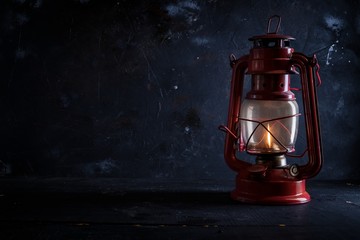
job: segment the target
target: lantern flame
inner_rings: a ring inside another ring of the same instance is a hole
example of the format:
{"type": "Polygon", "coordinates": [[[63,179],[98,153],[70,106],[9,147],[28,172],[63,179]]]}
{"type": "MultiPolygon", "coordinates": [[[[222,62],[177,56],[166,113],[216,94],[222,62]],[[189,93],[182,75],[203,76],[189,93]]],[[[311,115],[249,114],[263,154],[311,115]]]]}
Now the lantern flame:
{"type": "Polygon", "coordinates": [[[268,128],[267,135],[267,142],[268,148],[271,148],[272,144],[270,130],[270,126],[271,125],[267,124],[267,130],[268,128]]]}

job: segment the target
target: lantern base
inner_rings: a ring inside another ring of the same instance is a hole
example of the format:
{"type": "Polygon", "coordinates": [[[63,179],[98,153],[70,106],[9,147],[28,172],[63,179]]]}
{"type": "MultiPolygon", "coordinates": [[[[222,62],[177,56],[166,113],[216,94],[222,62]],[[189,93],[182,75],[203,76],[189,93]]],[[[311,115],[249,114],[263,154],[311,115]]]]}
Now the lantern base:
{"type": "Polygon", "coordinates": [[[232,199],[238,201],[246,203],[256,204],[275,205],[287,205],[302,204],[306,203],[310,201],[310,195],[306,192],[305,185],[305,180],[276,180],[276,181],[265,179],[253,180],[247,179],[243,179],[238,176],[236,183],[236,189],[232,191],[231,195],[232,199]]]}

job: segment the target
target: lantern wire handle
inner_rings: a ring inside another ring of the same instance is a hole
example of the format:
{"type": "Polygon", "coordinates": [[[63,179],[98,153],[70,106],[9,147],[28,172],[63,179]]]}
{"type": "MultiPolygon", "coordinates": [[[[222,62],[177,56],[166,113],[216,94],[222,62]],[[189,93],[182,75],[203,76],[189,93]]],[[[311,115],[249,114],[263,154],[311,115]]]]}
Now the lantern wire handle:
{"type": "Polygon", "coordinates": [[[281,17],[278,15],[274,15],[270,17],[268,21],[267,32],[267,34],[277,34],[279,30],[281,21],[281,17]],[[271,23],[273,19],[274,19],[277,18],[278,20],[276,27],[276,28],[275,32],[270,32],[271,23]]]}
{"type": "Polygon", "coordinates": [[[300,88],[296,88],[290,87],[290,90],[293,91],[302,91],[302,89],[300,88]]]}
{"type": "MultiPolygon", "coordinates": [[[[238,117],[239,120],[248,121],[258,123],[258,124],[253,131],[247,141],[244,148],[248,153],[247,148],[247,147],[251,138],[259,126],[261,126],[274,138],[276,142],[280,144],[280,146],[284,148],[285,150],[285,155],[289,157],[296,158],[301,158],[308,152],[308,148],[305,149],[304,152],[299,155],[294,155],[289,153],[288,149],[275,137],[267,127],[265,127],[264,123],[274,121],[280,120],[288,118],[300,116],[301,114],[302,113],[298,113],[293,115],[282,117],[270,119],[263,121],[259,121],[248,119],[238,117]]],[[[226,133],[228,133],[235,139],[241,138],[231,131],[228,127],[224,125],[220,125],[219,127],[218,125],[218,129],[226,133]]]]}
{"type": "Polygon", "coordinates": [[[271,132],[268,128],[267,129],[263,123],[265,122],[269,122],[267,121],[262,122],[254,121],[258,123],[258,124],[253,131],[249,137],[246,143],[246,147],[245,148],[247,152],[247,153],[251,153],[248,150],[248,145],[250,141],[250,140],[259,126],[261,126],[274,138],[276,142],[280,144],[282,148],[283,147],[285,149],[285,153],[288,153],[288,151],[286,147],[287,146],[285,146],[279,141],[278,140],[271,132]]]}
{"type": "Polygon", "coordinates": [[[233,138],[238,139],[238,136],[234,133],[227,127],[223,125],[219,125],[221,126],[218,126],[218,129],[226,133],[229,133],[233,138]]]}
{"type": "Polygon", "coordinates": [[[313,60],[315,64],[315,70],[316,68],[315,73],[318,81],[317,86],[317,87],[321,86],[322,83],[321,78],[319,73],[320,69],[320,66],[317,60],[316,55],[315,53],[313,56],[313,60]]]}
{"type": "Polygon", "coordinates": [[[286,153],[285,155],[289,157],[296,158],[301,158],[308,152],[308,148],[306,148],[302,154],[298,155],[294,155],[286,153]]]}
{"type": "Polygon", "coordinates": [[[253,122],[258,124],[252,132],[247,141],[245,146],[246,151],[249,153],[247,149],[249,148],[247,147],[250,141],[250,140],[259,126],[261,126],[274,138],[276,142],[280,144],[280,146],[284,148],[285,150],[285,154],[289,153],[288,152],[288,149],[275,137],[267,127],[265,127],[264,123],[268,122],[281,120],[293,117],[296,117],[301,115],[301,113],[298,113],[293,115],[282,117],[281,117],[270,119],[264,121],[260,121],[248,119],[242,118],[239,117],[240,120],[253,122]]]}

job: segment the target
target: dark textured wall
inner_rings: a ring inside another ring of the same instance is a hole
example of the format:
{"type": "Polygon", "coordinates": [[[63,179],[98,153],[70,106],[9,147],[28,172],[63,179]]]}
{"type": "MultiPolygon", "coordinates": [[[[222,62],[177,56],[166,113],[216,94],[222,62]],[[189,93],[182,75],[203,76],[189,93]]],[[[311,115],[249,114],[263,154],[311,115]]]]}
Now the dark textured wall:
{"type": "Polygon", "coordinates": [[[268,16],[277,14],[282,16],[281,33],[293,36],[297,39],[293,44],[295,50],[310,55],[316,52],[320,64],[323,83],[318,92],[322,129],[325,164],[318,179],[336,179],[359,178],[360,162],[355,154],[358,149],[360,132],[358,122],[360,115],[359,73],[360,5],[358,1],[216,1],[174,0],[168,1],[32,0],[15,0],[0,2],[0,62],[1,124],[0,157],[3,172],[5,164],[7,174],[18,176],[55,176],[96,177],[100,176],[142,178],[230,179],[235,175],[226,166],[223,159],[223,146],[224,134],[216,129],[218,125],[226,122],[231,71],[228,60],[230,52],[240,56],[248,53],[251,44],[247,39],[252,36],[265,33],[268,16]]]}

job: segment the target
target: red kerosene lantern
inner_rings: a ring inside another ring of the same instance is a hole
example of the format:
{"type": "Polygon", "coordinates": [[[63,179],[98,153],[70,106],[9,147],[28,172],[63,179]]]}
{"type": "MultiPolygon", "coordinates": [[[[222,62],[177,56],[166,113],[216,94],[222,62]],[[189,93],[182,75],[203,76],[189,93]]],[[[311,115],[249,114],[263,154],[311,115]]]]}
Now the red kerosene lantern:
{"type": "Polygon", "coordinates": [[[267,34],[250,38],[254,45],[250,52],[250,54],[236,59],[234,55],[230,56],[231,65],[233,70],[231,83],[231,87],[227,126],[218,127],[226,132],[225,149],[224,153],[226,162],[230,168],[237,172],[236,187],[231,195],[234,200],[251,203],[272,204],[300,204],[310,201],[310,197],[305,188],[305,180],[318,174],[322,165],[322,155],[316,91],[315,74],[321,83],[316,56],[308,57],[301,53],[295,52],[290,46],[290,40],[295,40],[292,37],[278,34],[281,18],[276,15],[268,19],[267,34]],[[290,85],[290,74],[297,74],[298,69],[300,73],[302,97],[306,130],[308,161],[305,165],[287,164],[286,156],[293,157],[290,153],[295,151],[295,143],[297,136],[299,117],[299,109],[290,85]],[[238,159],[237,151],[245,151],[249,154],[257,156],[254,164],[238,159]],[[251,90],[243,97],[243,85],[246,73],[251,75],[251,90]],[[275,32],[270,32],[271,23],[274,19],[278,20],[275,32]]]}

